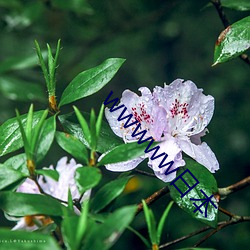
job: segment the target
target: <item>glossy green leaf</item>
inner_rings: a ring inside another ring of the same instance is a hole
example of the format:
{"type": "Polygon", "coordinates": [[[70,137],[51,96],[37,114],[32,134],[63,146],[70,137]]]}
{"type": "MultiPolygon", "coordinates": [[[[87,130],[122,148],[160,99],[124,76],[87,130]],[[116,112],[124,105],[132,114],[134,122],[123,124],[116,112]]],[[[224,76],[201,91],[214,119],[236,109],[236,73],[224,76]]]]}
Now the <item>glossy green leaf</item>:
{"type": "Polygon", "coordinates": [[[80,125],[81,125],[81,127],[83,134],[87,141],[88,145],[92,146],[91,145],[91,135],[90,131],[89,126],[86,120],[79,110],[78,109],[77,107],[73,106],[74,110],[75,110],[76,116],[80,125]]]}
{"type": "Polygon", "coordinates": [[[162,215],[157,228],[157,243],[160,244],[161,237],[164,225],[169,213],[171,208],[173,204],[173,201],[171,201],[166,208],[163,214],[162,215]]]}
{"type": "Polygon", "coordinates": [[[213,66],[219,63],[225,62],[231,59],[236,57],[241,54],[245,51],[250,47],[250,16],[244,18],[228,27],[223,31],[222,32],[219,36],[215,46],[214,57],[214,62],[213,66]]]}
{"type": "Polygon", "coordinates": [[[0,208],[5,212],[12,216],[16,216],[35,215],[41,214],[53,216],[62,216],[63,214],[63,210],[67,208],[66,207],[56,200],[48,196],[36,194],[19,193],[13,192],[1,192],[0,195],[0,208]]]}
{"type": "Polygon", "coordinates": [[[69,84],[63,92],[59,106],[61,106],[75,101],[82,98],[86,97],[95,93],[105,86],[114,76],[125,60],[120,58],[112,58],[106,60],[98,66],[82,72],[75,77],[69,84]]]}
{"type": "Polygon", "coordinates": [[[126,206],[115,211],[107,217],[103,224],[93,227],[88,236],[86,240],[86,244],[84,245],[83,250],[96,249],[100,249],[104,250],[108,249],[115,243],[126,228],[131,222],[134,218],[137,207],[135,206],[126,206]]]}
{"type": "Polygon", "coordinates": [[[59,173],[55,170],[49,169],[40,169],[36,170],[36,173],[40,175],[47,176],[45,177],[50,177],[52,179],[56,181],[58,181],[59,177],[59,173]]]}
{"type": "Polygon", "coordinates": [[[21,173],[21,172],[9,167],[9,166],[4,165],[0,164],[0,190],[1,190],[10,185],[20,180],[20,181],[26,177],[27,176],[21,173]]]}
{"type": "Polygon", "coordinates": [[[59,250],[61,249],[56,242],[53,237],[47,234],[39,233],[35,232],[17,231],[12,231],[2,228],[0,228],[0,233],[1,237],[0,242],[0,249],[3,250],[9,249],[12,250],[21,250],[19,249],[25,250],[29,250],[33,249],[40,250],[59,250]]]}
{"type": "Polygon", "coordinates": [[[70,154],[81,163],[84,164],[88,165],[88,153],[85,145],[78,139],[74,136],[67,133],[61,132],[56,132],[56,139],[61,148],[63,149],[70,154]]]}
{"type": "MultiPolygon", "coordinates": [[[[18,122],[16,117],[8,120],[0,126],[0,156],[2,156],[6,154],[14,151],[22,147],[23,143],[20,131],[18,122]]],[[[34,112],[33,123],[33,127],[37,124],[42,115],[44,111],[37,111],[39,112],[34,112]]],[[[21,117],[22,123],[25,126],[27,115],[27,114],[19,116],[21,117]]]]}
{"type": "Polygon", "coordinates": [[[104,109],[105,106],[102,104],[102,105],[99,112],[96,123],[96,136],[97,140],[98,140],[100,133],[102,124],[104,109]]]}
{"type": "MultiPolygon", "coordinates": [[[[132,142],[134,143],[129,143],[120,145],[114,148],[103,157],[98,164],[98,166],[114,163],[126,161],[134,159],[146,154],[144,152],[147,147],[149,143],[150,142],[139,144],[136,142],[132,142]]],[[[158,143],[153,143],[150,148],[152,148],[158,143]]]]}
{"type": "Polygon", "coordinates": [[[250,10],[250,1],[248,0],[221,0],[221,3],[223,7],[225,7],[233,9],[240,11],[246,11],[250,10]]]}
{"type": "Polygon", "coordinates": [[[56,117],[54,116],[46,120],[45,121],[42,128],[41,134],[39,138],[37,153],[37,160],[38,162],[42,160],[46,155],[50,148],[53,142],[55,136],[56,126],[56,117]]]}
{"type": "Polygon", "coordinates": [[[143,200],[142,199],[143,209],[144,213],[148,229],[148,231],[150,239],[152,245],[155,244],[157,244],[157,236],[156,223],[154,215],[151,209],[149,209],[145,201],[143,200]]]}
{"type": "MultiPolygon", "coordinates": [[[[97,152],[103,153],[108,151],[117,146],[123,144],[123,142],[120,138],[116,136],[110,128],[106,121],[102,121],[102,124],[100,132],[99,139],[97,145],[97,152]]],[[[86,147],[90,148],[90,147],[74,114],[75,113],[71,113],[71,114],[59,116],[59,119],[63,126],[69,133],[73,135],[81,141],[86,147]]],[[[89,119],[89,114],[85,113],[83,113],[86,118],[89,119]]]]}
{"type": "MultiPolygon", "coordinates": [[[[185,159],[186,162],[186,166],[181,168],[177,173],[177,177],[187,169],[190,171],[199,182],[199,184],[197,185],[182,198],[180,192],[172,185],[170,185],[170,194],[179,207],[185,211],[194,218],[210,226],[215,227],[217,226],[218,204],[213,196],[212,201],[217,208],[216,208],[209,202],[207,209],[207,217],[205,217],[205,209],[206,205],[205,204],[201,207],[202,213],[198,211],[194,212],[195,208],[194,203],[199,207],[203,201],[191,201],[190,198],[199,199],[204,199],[204,196],[200,190],[202,190],[209,197],[212,195],[217,193],[218,191],[217,183],[213,175],[203,166],[193,160],[189,159],[185,159]]],[[[187,183],[190,187],[194,185],[196,181],[187,171],[182,177],[187,183]]],[[[175,183],[182,193],[187,192],[188,188],[182,179],[178,179],[175,183]]]]}
{"type": "Polygon", "coordinates": [[[67,249],[72,250],[76,250],[77,248],[76,236],[77,230],[77,226],[79,221],[79,217],[77,216],[71,216],[69,217],[65,217],[62,223],[62,233],[65,245],[66,245],[67,249]]]}
{"type": "Polygon", "coordinates": [[[38,84],[28,82],[12,77],[1,76],[0,79],[0,93],[7,98],[11,100],[20,101],[26,101],[24,102],[31,101],[41,101],[41,102],[46,100],[43,88],[38,84]]]}
{"type": "Polygon", "coordinates": [[[125,177],[119,178],[106,184],[99,190],[98,191],[94,197],[91,204],[91,207],[94,212],[98,212],[104,208],[108,205],[116,198],[122,193],[128,181],[132,176],[129,176],[125,177]]]}
{"type": "Polygon", "coordinates": [[[25,175],[29,176],[29,172],[26,165],[26,161],[27,159],[25,153],[17,155],[11,157],[4,162],[4,165],[8,166],[10,168],[17,170],[25,175]]]}
{"type": "Polygon", "coordinates": [[[89,189],[95,187],[100,181],[102,177],[102,175],[100,169],[93,167],[80,167],[82,168],[77,168],[75,175],[75,178],[78,189],[81,194],[82,194],[89,189]]]}

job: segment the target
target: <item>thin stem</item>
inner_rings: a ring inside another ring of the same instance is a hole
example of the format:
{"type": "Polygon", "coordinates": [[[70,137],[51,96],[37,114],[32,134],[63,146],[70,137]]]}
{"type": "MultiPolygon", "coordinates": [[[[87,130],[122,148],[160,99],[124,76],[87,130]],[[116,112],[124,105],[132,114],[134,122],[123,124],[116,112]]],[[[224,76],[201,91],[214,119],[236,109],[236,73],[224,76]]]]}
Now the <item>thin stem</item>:
{"type": "MultiPolygon", "coordinates": [[[[225,29],[226,28],[231,25],[230,24],[230,23],[226,15],[225,14],[225,13],[221,4],[221,1],[219,0],[211,0],[211,2],[215,7],[221,20],[225,29]]],[[[245,62],[249,65],[250,65],[250,60],[247,54],[241,54],[239,57],[245,62]]]]}
{"type": "Polygon", "coordinates": [[[209,226],[202,228],[196,231],[186,235],[167,243],[160,245],[159,248],[164,248],[178,243],[194,236],[209,230],[212,230],[211,232],[210,232],[199,241],[193,246],[195,247],[199,245],[214,234],[224,228],[230,225],[234,224],[238,224],[238,223],[250,221],[250,217],[246,216],[245,217],[234,215],[230,221],[223,221],[218,223],[218,227],[212,231],[213,228],[209,226]]]}
{"type": "Polygon", "coordinates": [[[149,173],[141,170],[135,169],[134,168],[134,172],[136,172],[142,175],[143,175],[156,178],[155,174],[149,173]]]}
{"type": "Polygon", "coordinates": [[[234,224],[238,224],[238,223],[250,221],[250,217],[248,216],[236,216],[236,215],[229,221],[225,221],[221,223],[218,227],[210,232],[197,242],[193,247],[196,247],[200,245],[213,235],[224,228],[230,225],[234,224]]]}
{"type": "Polygon", "coordinates": [[[218,207],[219,212],[220,211],[231,218],[235,216],[235,215],[230,212],[227,210],[221,207],[218,207]]]}
{"type": "Polygon", "coordinates": [[[164,248],[178,243],[194,236],[204,232],[211,229],[211,227],[209,226],[202,228],[196,231],[181,237],[170,242],[160,245],[159,248],[164,248]]]}
{"type": "MultiPolygon", "coordinates": [[[[169,188],[166,186],[157,191],[147,198],[145,200],[146,204],[149,205],[151,204],[161,197],[168,193],[169,193],[169,188]]],[[[141,202],[139,205],[138,203],[137,210],[136,214],[140,213],[143,209],[143,205],[141,202]]]]}
{"type": "Polygon", "coordinates": [[[221,198],[225,198],[230,194],[240,190],[250,185],[250,176],[249,176],[245,178],[240,181],[229,186],[224,188],[220,188],[219,187],[218,192],[221,198]]]}

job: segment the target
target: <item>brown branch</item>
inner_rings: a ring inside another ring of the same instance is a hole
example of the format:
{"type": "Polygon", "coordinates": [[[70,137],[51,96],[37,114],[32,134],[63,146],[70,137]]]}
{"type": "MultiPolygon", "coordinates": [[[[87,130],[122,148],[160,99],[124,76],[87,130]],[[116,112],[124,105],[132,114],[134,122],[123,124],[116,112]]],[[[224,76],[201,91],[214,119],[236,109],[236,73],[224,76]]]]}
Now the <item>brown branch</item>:
{"type": "MultiPolygon", "coordinates": [[[[221,1],[219,0],[211,0],[211,2],[215,7],[221,20],[225,29],[226,28],[231,25],[230,24],[230,23],[226,15],[225,14],[225,13],[221,4],[221,1]]],[[[239,57],[245,62],[249,65],[250,65],[250,60],[247,54],[241,54],[239,57]]]]}
{"type": "Polygon", "coordinates": [[[235,215],[230,221],[225,221],[221,223],[220,224],[218,227],[210,232],[197,242],[193,247],[196,247],[200,245],[213,235],[224,228],[230,225],[237,224],[243,222],[245,222],[250,221],[250,216],[239,216],[235,215]]]}
{"type": "Polygon", "coordinates": [[[136,172],[142,175],[143,175],[156,178],[155,174],[149,173],[138,169],[134,169],[134,172],[136,172]]]}
{"type": "Polygon", "coordinates": [[[204,232],[212,228],[209,226],[206,227],[202,228],[196,231],[184,236],[179,238],[167,243],[160,245],[159,248],[164,248],[178,243],[192,237],[196,235],[204,232]]]}
{"type": "Polygon", "coordinates": [[[221,207],[218,207],[218,210],[231,218],[234,218],[232,217],[236,216],[227,210],[221,207]]]}
{"type": "MultiPolygon", "coordinates": [[[[233,224],[238,224],[238,223],[250,221],[250,217],[245,216],[245,217],[234,215],[230,221],[226,221],[220,222],[218,223],[218,227],[210,232],[199,241],[193,246],[195,247],[199,245],[205,241],[207,239],[217,232],[226,227],[233,224]]],[[[194,236],[209,230],[213,229],[212,227],[208,226],[207,226],[189,234],[179,238],[167,243],[160,245],[159,248],[165,248],[183,241],[194,236]]]]}
{"type": "Polygon", "coordinates": [[[250,176],[249,176],[236,183],[224,188],[220,188],[219,187],[218,192],[221,198],[227,198],[225,197],[232,193],[240,190],[250,185],[250,176]]]}
{"type": "MultiPolygon", "coordinates": [[[[169,189],[166,185],[166,187],[164,187],[157,191],[147,198],[145,200],[146,204],[149,205],[153,203],[158,199],[165,195],[165,194],[169,193],[169,189]]],[[[139,205],[138,203],[137,210],[136,214],[140,213],[143,209],[143,205],[141,202],[139,205]]]]}

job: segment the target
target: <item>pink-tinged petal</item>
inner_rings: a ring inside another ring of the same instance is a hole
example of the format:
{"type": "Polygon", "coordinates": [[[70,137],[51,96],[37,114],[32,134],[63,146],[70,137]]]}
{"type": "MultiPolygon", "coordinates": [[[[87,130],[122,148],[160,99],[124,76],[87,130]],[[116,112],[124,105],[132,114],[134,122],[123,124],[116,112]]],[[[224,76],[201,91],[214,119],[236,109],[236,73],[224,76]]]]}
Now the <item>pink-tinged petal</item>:
{"type": "Polygon", "coordinates": [[[32,180],[28,178],[17,188],[16,192],[25,193],[36,194],[40,194],[40,192],[35,182],[32,180]]]}
{"type": "Polygon", "coordinates": [[[195,84],[191,81],[185,81],[181,79],[177,79],[167,86],[164,86],[164,88],[159,87],[155,87],[153,95],[157,103],[162,106],[167,110],[168,114],[168,120],[170,128],[168,132],[172,134],[172,136],[180,135],[184,135],[189,136],[197,134],[204,130],[210,121],[212,117],[214,110],[214,98],[208,94],[207,96],[202,93],[203,89],[198,89],[195,84]]]}
{"type": "Polygon", "coordinates": [[[217,160],[215,155],[207,144],[204,141],[202,144],[198,145],[193,144],[189,139],[183,140],[183,139],[178,141],[180,146],[183,151],[184,152],[199,163],[204,166],[212,173],[219,169],[219,164],[217,160]]]}
{"type": "MultiPolygon", "coordinates": [[[[117,120],[121,113],[123,112],[124,108],[124,107],[121,108],[113,112],[110,112],[108,108],[105,109],[105,115],[111,128],[115,134],[123,139],[125,143],[128,141],[135,141],[135,138],[130,135],[134,132],[133,131],[137,125],[136,124],[127,128],[125,128],[123,127],[127,120],[127,118],[121,121],[119,121],[117,120]]],[[[126,110],[123,115],[123,117],[124,117],[130,114],[127,110],[126,110]]],[[[129,124],[135,121],[137,121],[136,120],[132,118],[129,123],[129,124]]],[[[121,105],[122,105],[122,103],[118,104],[121,105]]]]}
{"type": "Polygon", "coordinates": [[[205,136],[207,134],[205,133],[209,131],[208,130],[206,127],[203,131],[197,134],[190,137],[191,142],[195,144],[195,145],[199,145],[203,142],[201,142],[201,137],[205,136]]]}
{"type": "MultiPolygon", "coordinates": [[[[167,115],[166,111],[163,107],[159,107],[159,105],[155,102],[151,93],[149,89],[145,87],[139,89],[143,95],[139,96],[131,91],[127,90],[124,91],[121,100],[126,106],[129,112],[131,112],[134,116],[141,124],[141,130],[147,129],[148,133],[148,136],[152,136],[156,141],[160,140],[162,134],[166,127],[167,123],[166,119],[167,115]]],[[[134,129],[135,128],[131,128],[131,135],[134,129]]]]}
{"type": "Polygon", "coordinates": [[[141,157],[131,160],[117,163],[111,164],[107,164],[105,165],[106,169],[112,171],[116,172],[120,172],[129,171],[135,168],[146,158],[145,156],[141,156],[141,157]]]}
{"type": "MultiPolygon", "coordinates": [[[[169,138],[161,143],[159,144],[160,148],[156,155],[156,156],[161,154],[161,153],[165,152],[168,156],[162,165],[164,165],[172,161],[174,162],[170,169],[167,171],[170,172],[175,169],[185,165],[185,161],[182,158],[181,150],[177,144],[174,138],[171,138],[169,135],[169,138]]],[[[167,165],[161,168],[159,168],[161,162],[163,158],[163,156],[153,160],[150,159],[148,163],[149,167],[152,168],[156,176],[160,179],[165,182],[169,182],[176,178],[176,171],[169,174],[165,174],[170,164],[167,165]]],[[[154,152],[153,150],[150,154],[149,152],[149,158],[151,157],[154,152]]]]}
{"type": "Polygon", "coordinates": [[[76,163],[74,159],[70,159],[69,163],[67,157],[62,157],[58,162],[56,168],[59,174],[59,178],[58,181],[56,181],[48,177],[44,177],[39,179],[39,184],[41,185],[45,192],[51,195],[56,198],[66,201],[67,201],[68,197],[68,190],[70,189],[72,196],[73,199],[79,198],[80,194],[77,188],[76,183],[74,177],[76,169],[82,165],[76,163]]]}

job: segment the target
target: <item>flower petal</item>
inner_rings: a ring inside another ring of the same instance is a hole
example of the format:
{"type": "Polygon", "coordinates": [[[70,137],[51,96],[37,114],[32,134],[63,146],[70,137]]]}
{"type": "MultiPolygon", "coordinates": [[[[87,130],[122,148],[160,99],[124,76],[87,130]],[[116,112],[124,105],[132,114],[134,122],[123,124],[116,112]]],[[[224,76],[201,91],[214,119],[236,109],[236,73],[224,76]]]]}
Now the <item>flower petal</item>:
{"type": "MultiPolygon", "coordinates": [[[[185,165],[185,161],[182,158],[181,150],[177,144],[174,138],[171,138],[169,135],[169,138],[161,143],[159,145],[160,148],[156,155],[159,155],[164,152],[168,155],[167,159],[165,160],[163,165],[168,163],[169,162],[173,161],[174,162],[170,169],[167,171],[170,172],[175,169],[185,165]]],[[[153,160],[150,159],[148,163],[149,167],[153,169],[154,172],[157,177],[165,182],[169,182],[173,180],[176,176],[176,171],[166,175],[165,173],[170,165],[167,165],[161,168],[159,168],[159,166],[163,158],[163,156],[153,160]]],[[[149,158],[152,156],[155,151],[151,152],[153,153],[149,153],[149,158]]]]}
{"type": "Polygon", "coordinates": [[[146,157],[147,156],[141,156],[141,157],[131,160],[128,161],[105,165],[106,169],[110,170],[111,171],[118,172],[129,171],[137,167],[146,157]]]}
{"type": "Polygon", "coordinates": [[[28,178],[17,188],[16,192],[25,193],[36,194],[40,194],[40,192],[35,182],[32,180],[28,178]]]}
{"type": "Polygon", "coordinates": [[[204,130],[210,121],[212,117],[214,110],[214,98],[208,94],[207,96],[202,93],[203,89],[198,89],[196,85],[191,81],[185,81],[181,79],[177,79],[167,86],[167,85],[163,88],[159,87],[155,87],[153,94],[155,99],[158,103],[160,105],[164,107],[168,113],[168,120],[170,128],[170,132],[173,136],[178,135],[184,135],[189,136],[197,134],[204,130]]]}
{"type": "Polygon", "coordinates": [[[183,140],[179,140],[179,144],[181,148],[184,152],[195,160],[199,163],[204,166],[212,173],[219,169],[219,164],[217,160],[215,155],[207,144],[204,141],[202,144],[198,145],[193,144],[189,139],[185,140],[181,139],[183,140]]]}

